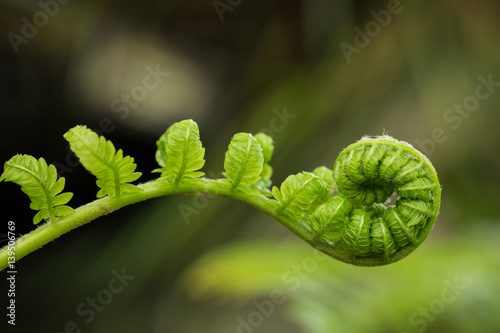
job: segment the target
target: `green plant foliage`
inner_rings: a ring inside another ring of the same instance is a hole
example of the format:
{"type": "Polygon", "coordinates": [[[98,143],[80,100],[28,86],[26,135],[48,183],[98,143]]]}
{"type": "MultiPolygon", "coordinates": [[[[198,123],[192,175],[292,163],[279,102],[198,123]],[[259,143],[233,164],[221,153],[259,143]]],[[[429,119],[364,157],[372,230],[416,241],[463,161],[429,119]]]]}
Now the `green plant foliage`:
{"type": "Polygon", "coordinates": [[[259,144],[262,149],[262,153],[264,158],[264,163],[262,171],[260,175],[265,187],[269,187],[273,183],[270,181],[273,171],[272,167],[269,165],[269,161],[270,161],[274,151],[274,143],[272,137],[269,136],[263,133],[256,133],[255,138],[259,144]]]}
{"type": "Polygon", "coordinates": [[[30,208],[40,211],[33,218],[34,225],[45,219],[50,219],[54,222],[57,217],[73,213],[74,211],[71,207],[64,205],[72,199],[73,193],[67,192],[62,194],[65,184],[65,178],[62,177],[58,179],[56,169],[54,165],[47,165],[46,161],[42,158],[37,160],[33,157],[28,155],[16,155],[4,164],[4,172],[0,177],[0,181],[10,181],[20,185],[23,192],[28,195],[31,200],[30,208]]]}
{"type": "MultiPolygon", "coordinates": [[[[154,171],[161,172],[161,178],[137,186],[129,184],[140,177],[133,158],[124,155],[121,149],[116,151],[113,143],[84,126],[77,126],[67,132],[64,136],[84,167],[97,177],[98,198],[109,196],[114,200],[95,201],[76,211],[66,222],[68,231],[95,218],[127,205],[159,196],[177,194],[217,194],[244,201],[271,215],[312,246],[336,259],[356,265],[367,266],[383,265],[400,260],[416,249],[426,238],[433,226],[439,212],[441,191],[436,172],[428,159],[410,145],[387,136],[363,138],[342,151],[332,168],[318,167],[312,172],[302,172],[287,177],[279,187],[275,186],[270,191],[272,170],[269,163],[274,150],[273,138],[265,134],[238,133],[231,139],[224,161],[225,179],[202,179],[205,151],[200,140],[198,125],[192,120],[185,120],[174,124],[158,139],[156,157],[160,168],[154,171]],[[395,193],[399,195],[395,205],[387,207],[386,201],[395,193]]],[[[27,155],[7,161],[2,179],[18,182],[32,199],[32,208],[41,210],[34,218],[35,223],[49,216],[52,220],[71,211],[70,207],[61,206],[69,201],[71,194],[60,194],[64,185],[64,178],[57,181],[55,166],[48,167],[43,159],[37,161],[27,155]]],[[[32,243],[39,247],[44,243],[40,241],[26,244],[26,251],[32,250],[32,243]]],[[[50,241],[52,236],[47,236],[43,241],[50,241]]]]}
{"type": "Polygon", "coordinates": [[[333,173],[332,169],[328,168],[325,166],[322,166],[318,167],[313,170],[313,174],[314,174],[319,177],[327,184],[331,186],[332,186],[333,182],[333,173]]]}
{"type": "Polygon", "coordinates": [[[128,183],[135,181],[141,176],[141,173],[135,171],[137,166],[134,162],[133,158],[129,156],[123,156],[123,152],[120,148],[117,152],[113,143],[84,126],[76,126],[67,132],[64,137],[70,144],[70,148],[76,155],[84,167],[98,179],[96,183],[101,190],[96,194],[98,198],[106,196],[115,196],[119,197],[122,193],[129,193],[140,190],[137,187],[128,183]]]}
{"type": "Polygon", "coordinates": [[[302,172],[296,175],[289,175],[282,184],[279,190],[276,186],[271,190],[274,196],[280,205],[278,211],[298,219],[311,210],[311,208],[317,203],[326,200],[329,193],[327,184],[322,179],[310,172],[302,172]]]}
{"type": "Polygon", "coordinates": [[[252,185],[261,179],[261,175],[264,163],[264,158],[260,144],[250,133],[237,133],[232,139],[225,155],[224,167],[226,178],[231,182],[233,190],[242,185],[252,185]]]}
{"type": "Polygon", "coordinates": [[[262,153],[264,158],[264,163],[260,175],[260,179],[255,183],[249,186],[251,189],[256,190],[251,193],[257,194],[259,193],[267,197],[272,197],[272,193],[269,189],[272,184],[271,178],[273,173],[273,169],[270,165],[269,162],[271,158],[274,151],[274,143],[272,137],[269,136],[263,133],[258,133],[254,136],[262,149],[262,153]]]}
{"type": "Polygon", "coordinates": [[[203,172],[198,171],[204,166],[205,162],[204,157],[205,151],[200,140],[199,129],[197,124],[192,120],[185,120],[173,124],[160,138],[157,142],[158,149],[156,153],[156,159],[161,168],[153,171],[162,173],[161,178],[166,178],[168,182],[177,184],[186,178],[195,178],[203,176],[203,172]]]}
{"type": "Polygon", "coordinates": [[[346,225],[346,221],[349,221],[349,215],[353,208],[351,201],[347,197],[340,195],[336,195],[328,200],[328,202],[317,207],[311,215],[307,222],[315,234],[317,241],[335,243],[339,241],[346,225]]]}
{"type": "Polygon", "coordinates": [[[264,159],[264,163],[269,163],[273,154],[274,150],[274,143],[272,138],[268,135],[261,132],[257,133],[254,137],[258,142],[262,149],[262,151],[264,159]]]}

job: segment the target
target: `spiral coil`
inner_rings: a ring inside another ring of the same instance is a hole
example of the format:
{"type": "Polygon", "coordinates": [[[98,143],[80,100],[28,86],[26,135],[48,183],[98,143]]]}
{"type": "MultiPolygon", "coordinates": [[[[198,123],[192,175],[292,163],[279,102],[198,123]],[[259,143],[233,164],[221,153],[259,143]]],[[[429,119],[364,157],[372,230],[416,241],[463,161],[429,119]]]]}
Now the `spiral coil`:
{"type": "Polygon", "coordinates": [[[316,247],[343,261],[359,265],[373,266],[394,262],[406,256],[423,242],[432,228],[439,212],[441,190],[435,169],[427,158],[407,143],[385,135],[378,137],[366,137],[346,148],[338,157],[333,168],[334,187],[338,193],[325,203],[316,208],[310,217],[311,226],[315,234],[316,247]],[[393,205],[387,207],[394,193],[399,197],[393,205]]]}

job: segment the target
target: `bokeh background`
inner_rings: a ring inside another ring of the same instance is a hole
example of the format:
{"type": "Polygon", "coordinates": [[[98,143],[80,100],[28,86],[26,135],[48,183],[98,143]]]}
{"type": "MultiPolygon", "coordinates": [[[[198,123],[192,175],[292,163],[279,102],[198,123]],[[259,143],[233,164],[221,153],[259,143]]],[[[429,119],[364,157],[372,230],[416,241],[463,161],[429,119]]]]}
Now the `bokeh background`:
{"type": "MultiPolygon", "coordinates": [[[[367,332],[498,332],[500,328],[500,217],[498,212],[500,175],[500,42],[500,4],[495,1],[440,0],[436,1],[297,1],[93,1],[5,1],[0,1],[0,161],[5,161],[17,153],[27,153],[58,165],[73,196],[73,208],[95,199],[95,178],[75,163],[62,136],[71,127],[81,123],[98,130],[136,160],[143,181],[154,179],[156,140],[174,121],[191,118],[199,124],[207,161],[204,171],[213,178],[221,175],[226,148],[233,134],[270,129],[277,146],[272,160],[274,184],[279,185],[286,176],[321,165],[332,166],[339,151],[362,136],[386,133],[412,144],[428,155],[438,172],[443,190],[441,214],[427,242],[402,262],[379,268],[361,268],[322,258],[280,224],[245,204],[222,198],[210,198],[206,203],[187,196],[160,198],[126,208],[63,236],[17,263],[16,298],[16,327],[7,326],[2,314],[1,332],[64,332],[71,321],[83,332],[276,332],[298,333],[367,332]],[[77,309],[92,309],[87,300],[104,294],[115,270],[135,277],[91,316],[78,314],[77,309]],[[479,90],[485,97],[475,106],[473,97],[482,77],[491,84],[479,90]],[[150,71],[159,73],[147,90],[139,88],[150,71]],[[193,208],[187,218],[179,207],[193,208]],[[269,303],[276,294],[282,295],[279,303],[269,303]]],[[[2,217],[0,233],[5,233],[8,220],[16,221],[16,233],[23,234],[33,229],[29,200],[14,183],[1,183],[0,190],[2,217]]],[[[1,273],[2,310],[7,306],[6,273],[1,273]]]]}

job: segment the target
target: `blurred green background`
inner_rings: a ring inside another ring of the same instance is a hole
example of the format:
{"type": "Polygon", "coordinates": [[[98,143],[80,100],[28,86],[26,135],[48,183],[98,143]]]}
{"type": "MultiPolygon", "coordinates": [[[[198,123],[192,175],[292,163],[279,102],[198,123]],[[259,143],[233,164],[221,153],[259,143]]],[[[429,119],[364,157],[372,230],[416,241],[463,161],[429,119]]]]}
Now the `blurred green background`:
{"type": "MultiPolygon", "coordinates": [[[[430,238],[414,253],[399,263],[377,268],[359,268],[322,257],[278,223],[247,205],[222,198],[197,199],[189,197],[160,198],[121,210],[66,235],[17,263],[16,294],[17,314],[15,331],[2,318],[1,332],[64,332],[72,321],[81,332],[290,332],[498,332],[500,328],[500,221],[498,211],[498,187],[500,183],[500,42],[500,3],[493,1],[280,1],[65,1],[6,1],[0,1],[0,114],[1,162],[20,152],[43,157],[57,165],[74,197],[70,204],[76,207],[94,199],[97,191],[93,177],[75,163],[61,135],[78,123],[97,129],[136,160],[143,182],[154,178],[156,140],[172,122],[192,118],[199,124],[207,161],[204,171],[213,178],[221,175],[225,151],[233,133],[267,130],[276,141],[273,182],[278,185],[289,175],[321,165],[332,166],[340,150],[364,135],[388,134],[410,143],[428,155],[437,170],[443,188],[441,212],[430,238]],[[106,292],[115,273],[124,271],[131,278],[117,294],[106,292]],[[187,218],[180,210],[186,205],[194,210],[187,218]],[[106,301],[92,310],[92,297],[106,301]],[[155,79],[143,80],[152,71],[155,79]]],[[[28,198],[12,182],[0,185],[4,234],[9,220],[15,221],[20,235],[34,229],[28,198]]],[[[0,294],[7,294],[6,273],[2,273],[0,294]]]]}

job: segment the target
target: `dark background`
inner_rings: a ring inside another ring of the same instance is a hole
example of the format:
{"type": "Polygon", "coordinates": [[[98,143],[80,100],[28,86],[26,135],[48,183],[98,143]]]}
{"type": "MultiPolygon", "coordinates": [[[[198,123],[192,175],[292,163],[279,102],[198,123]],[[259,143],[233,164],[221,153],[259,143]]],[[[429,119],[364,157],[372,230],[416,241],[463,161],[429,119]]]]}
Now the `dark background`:
{"type": "MultiPolygon", "coordinates": [[[[318,266],[300,277],[300,286],[293,290],[285,277],[289,270],[313,255],[312,249],[275,221],[244,204],[215,197],[186,220],[179,207],[183,204],[196,208],[200,204],[191,197],[160,198],[123,209],[72,232],[16,263],[16,331],[1,318],[2,332],[63,332],[67,322],[75,321],[82,332],[225,332],[246,331],[263,332],[495,332],[498,328],[500,265],[498,197],[500,150],[500,85],[471,112],[458,113],[452,110],[474,95],[481,77],[500,83],[499,56],[500,5],[495,1],[379,1],[98,1],[71,1],[65,4],[52,1],[48,16],[36,1],[0,1],[0,162],[18,153],[29,154],[56,164],[74,196],[69,205],[75,208],[96,198],[95,178],[75,163],[62,134],[79,123],[98,130],[134,158],[142,175],[140,183],[154,178],[156,140],[173,122],[190,118],[198,122],[207,160],[204,170],[208,175],[221,175],[226,148],[233,134],[271,129],[277,146],[272,161],[276,186],[290,174],[324,165],[331,167],[341,149],[365,135],[388,134],[408,142],[428,155],[436,168],[443,188],[441,214],[428,242],[402,262],[379,268],[357,268],[331,260],[316,262],[318,266]],[[88,322],[76,312],[78,305],[107,287],[115,269],[136,277],[88,322]],[[118,109],[114,101],[140,87],[149,69],[158,68],[170,74],[133,107],[118,109]],[[254,315],[254,325],[243,329],[239,318],[247,322],[275,288],[284,291],[287,299],[268,316],[254,315]],[[452,302],[443,302],[442,293],[455,281],[465,287],[452,302]],[[358,27],[362,32],[391,8],[395,11],[367,37],[359,37],[358,27]],[[36,18],[40,24],[33,36],[23,35],[23,27],[36,18]],[[232,9],[218,14],[216,4],[224,3],[232,9]],[[358,50],[345,57],[345,42],[358,50]],[[272,120],[285,112],[291,116],[283,121],[272,120]]],[[[23,235],[34,228],[28,199],[13,182],[0,185],[3,234],[10,219],[16,223],[16,232],[23,235]]],[[[5,300],[8,289],[3,272],[0,293],[5,300]]]]}

